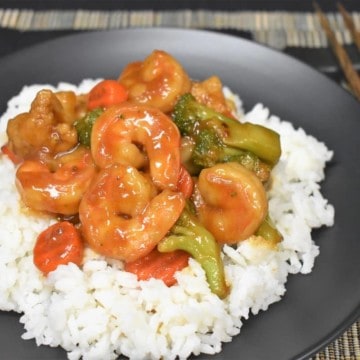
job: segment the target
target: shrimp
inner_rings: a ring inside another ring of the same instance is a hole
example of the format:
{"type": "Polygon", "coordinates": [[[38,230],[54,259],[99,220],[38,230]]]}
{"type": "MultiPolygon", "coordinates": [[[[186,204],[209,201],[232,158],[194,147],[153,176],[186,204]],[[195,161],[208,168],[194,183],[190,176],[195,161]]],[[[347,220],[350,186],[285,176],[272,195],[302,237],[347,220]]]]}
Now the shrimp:
{"type": "Polygon", "coordinates": [[[233,244],[245,239],[252,235],[258,228],[265,218],[268,208],[268,203],[265,188],[255,174],[238,163],[222,163],[209,168],[203,169],[200,173],[197,186],[199,194],[195,197],[195,204],[197,208],[199,219],[204,225],[214,236],[219,243],[233,244]]]}
{"type": "Polygon", "coordinates": [[[118,81],[128,89],[130,100],[139,104],[144,104],[158,108],[164,112],[170,112],[179,96],[189,91],[191,86],[191,82],[188,76],[180,64],[170,55],[163,51],[155,50],[143,61],[139,61],[128,64],[120,75],[118,81]]]}
{"type": "Polygon", "coordinates": [[[153,181],[159,188],[163,189],[167,187],[176,190],[180,171],[180,143],[181,137],[178,129],[171,119],[159,110],[147,106],[125,103],[107,109],[97,120],[93,127],[91,138],[91,143],[92,155],[96,163],[99,167],[103,168],[113,163],[117,163],[134,166],[138,169],[143,168],[149,163],[151,177],[153,181]]]}
{"type": "Polygon", "coordinates": [[[18,168],[16,174],[16,184],[21,197],[26,206],[32,209],[51,213],[67,215],[72,215],[77,213],[81,198],[92,180],[96,172],[96,167],[91,156],[90,150],[79,146],[72,151],[58,156],[50,160],[34,159],[25,160],[18,168]]]}
{"type": "Polygon", "coordinates": [[[55,153],[67,151],[74,147],[77,142],[77,134],[76,130],[72,125],[75,115],[76,97],[73,92],[62,92],[58,96],[50,90],[41,90],[37,94],[31,105],[30,111],[18,115],[14,118],[9,120],[7,128],[7,133],[9,140],[9,147],[14,153],[22,158],[28,158],[40,151],[55,153]]]}
{"type": "Polygon", "coordinates": [[[180,215],[185,205],[184,197],[180,192],[176,192],[166,189],[154,196],[154,190],[151,180],[132,166],[114,164],[101,170],[80,203],[79,215],[83,237],[94,250],[100,254],[128,262],[136,260],[151,252],[174,224],[180,215]]]}

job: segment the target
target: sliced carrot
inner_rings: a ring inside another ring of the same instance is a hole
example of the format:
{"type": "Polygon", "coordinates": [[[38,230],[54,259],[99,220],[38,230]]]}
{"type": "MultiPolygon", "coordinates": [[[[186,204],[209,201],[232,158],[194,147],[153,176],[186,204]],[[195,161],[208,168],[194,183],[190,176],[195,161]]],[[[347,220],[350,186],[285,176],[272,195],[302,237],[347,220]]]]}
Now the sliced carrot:
{"type": "Polygon", "coordinates": [[[34,249],[33,259],[35,266],[45,274],[45,275],[54,270],[60,265],[65,265],[71,262],[80,265],[83,257],[83,244],[79,232],[74,225],[67,221],[63,221],[54,224],[44,230],[38,237],[34,249]]]}
{"type": "Polygon", "coordinates": [[[20,164],[23,160],[22,158],[17,155],[12,151],[8,145],[9,144],[6,144],[1,147],[1,152],[7,156],[8,156],[11,161],[16,165],[20,164]]]}
{"type": "Polygon", "coordinates": [[[187,199],[191,197],[193,190],[194,185],[193,180],[190,174],[183,165],[181,165],[178,183],[178,190],[183,193],[184,197],[187,199]]]}
{"type": "Polygon", "coordinates": [[[108,107],[110,106],[119,104],[127,100],[128,96],[128,92],[126,88],[116,80],[105,79],[107,80],[103,80],[93,87],[89,93],[87,106],[90,111],[96,108],[108,107]]]}
{"type": "Polygon", "coordinates": [[[181,270],[188,265],[189,254],[181,250],[177,250],[173,252],[161,253],[156,249],[155,249],[147,255],[135,261],[131,262],[125,264],[125,270],[132,273],[136,274],[139,280],[148,280],[151,278],[162,279],[167,286],[172,286],[177,282],[174,276],[176,272],[181,270]]]}

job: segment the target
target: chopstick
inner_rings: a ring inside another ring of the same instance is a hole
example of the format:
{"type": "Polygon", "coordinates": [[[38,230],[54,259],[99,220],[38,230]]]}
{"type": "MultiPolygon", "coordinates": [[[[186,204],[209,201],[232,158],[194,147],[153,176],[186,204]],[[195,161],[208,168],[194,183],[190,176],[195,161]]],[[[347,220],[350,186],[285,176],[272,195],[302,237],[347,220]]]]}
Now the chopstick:
{"type": "Polygon", "coordinates": [[[336,57],[343,71],[351,89],[355,97],[360,101],[360,80],[359,76],[354,68],[350,59],[344,47],[340,44],[336,38],[335,34],[331,28],[330,24],[326,16],[322,11],[319,5],[315,2],[313,4],[320,21],[320,23],[326,34],[328,40],[336,57]]]}
{"type": "Polygon", "coordinates": [[[360,33],[356,28],[352,18],[348,12],[345,8],[341,3],[337,3],[337,6],[343,18],[344,22],[346,26],[350,32],[354,42],[358,50],[360,51],[360,33]]]}

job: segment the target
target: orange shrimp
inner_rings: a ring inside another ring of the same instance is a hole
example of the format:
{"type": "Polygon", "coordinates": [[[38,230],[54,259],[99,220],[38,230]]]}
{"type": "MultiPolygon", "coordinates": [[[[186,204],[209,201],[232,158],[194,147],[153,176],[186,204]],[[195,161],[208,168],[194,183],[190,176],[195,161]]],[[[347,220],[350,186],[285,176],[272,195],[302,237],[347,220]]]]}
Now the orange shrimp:
{"type": "Polygon", "coordinates": [[[128,262],[136,260],[151,252],[174,224],[180,215],[185,205],[183,194],[166,189],[154,196],[154,189],[151,181],[142,173],[133,167],[115,164],[101,170],[89,189],[85,194],[80,204],[79,215],[83,237],[94,250],[100,254],[128,262]]]}
{"type": "Polygon", "coordinates": [[[19,167],[16,173],[16,185],[23,201],[31,209],[53,213],[67,215],[72,215],[77,213],[81,198],[92,180],[96,172],[96,168],[94,164],[89,150],[81,147],[79,147],[72,151],[58,156],[51,160],[43,161],[36,159],[25,160],[19,167]]]}
{"type": "Polygon", "coordinates": [[[91,143],[92,155],[96,164],[102,168],[114,163],[133,166],[139,169],[145,167],[149,161],[150,173],[153,181],[160,189],[169,188],[176,190],[180,171],[180,134],[178,129],[171,119],[159,110],[151,107],[127,103],[108,108],[97,120],[93,127],[91,138],[91,143]]]}
{"type": "Polygon", "coordinates": [[[139,104],[144,104],[158,108],[165,112],[170,112],[179,96],[189,91],[191,86],[191,82],[188,76],[180,64],[170,55],[163,51],[155,50],[143,61],[139,61],[128,64],[124,69],[118,80],[122,84],[128,89],[130,100],[139,104]]]}
{"type": "Polygon", "coordinates": [[[265,188],[255,174],[238,163],[222,163],[209,168],[203,169],[200,173],[197,186],[199,194],[196,198],[195,202],[200,220],[205,226],[215,237],[218,242],[230,244],[236,243],[253,235],[263,221],[267,213],[268,207],[268,203],[265,188]]]}

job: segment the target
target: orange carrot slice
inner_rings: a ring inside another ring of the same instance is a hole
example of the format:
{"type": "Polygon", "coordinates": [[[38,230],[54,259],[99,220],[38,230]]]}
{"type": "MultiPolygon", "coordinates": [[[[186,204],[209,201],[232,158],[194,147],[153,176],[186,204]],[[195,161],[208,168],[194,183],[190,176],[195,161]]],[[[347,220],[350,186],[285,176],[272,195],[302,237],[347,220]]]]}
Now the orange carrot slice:
{"type": "Polygon", "coordinates": [[[71,262],[80,265],[83,257],[83,244],[79,232],[74,225],[67,221],[61,221],[63,222],[55,223],[41,233],[38,237],[34,249],[33,260],[36,267],[46,275],[57,268],[61,264],[67,264],[71,262]]]}
{"type": "Polygon", "coordinates": [[[172,286],[177,282],[174,276],[176,272],[181,270],[188,265],[189,254],[183,251],[179,250],[173,252],[161,253],[156,249],[155,249],[147,255],[135,261],[131,262],[125,264],[125,270],[132,273],[136,274],[139,280],[146,280],[153,278],[163,280],[167,286],[172,286]]]}
{"type": "Polygon", "coordinates": [[[119,104],[127,100],[128,96],[127,89],[121,84],[115,80],[103,80],[93,87],[89,93],[87,106],[89,110],[102,107],[107,107],[119,104]]]}

